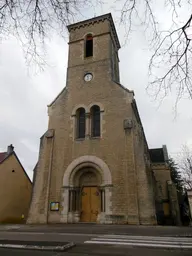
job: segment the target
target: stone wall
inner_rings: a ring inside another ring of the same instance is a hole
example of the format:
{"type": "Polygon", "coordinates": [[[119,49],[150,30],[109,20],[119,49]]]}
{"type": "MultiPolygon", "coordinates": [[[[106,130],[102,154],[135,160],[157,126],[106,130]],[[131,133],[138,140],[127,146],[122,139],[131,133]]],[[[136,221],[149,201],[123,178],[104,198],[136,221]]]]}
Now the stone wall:
{"type": "Polygon", "coordinates": [[[62,222],[68,220],[62,215],[68,203],[67,199],[67,188],[63,184],[63,178],[66,171],[72,162],[84,156],[96,157],[104,162],[109,168],[112,178],[112,183],[109,189],[110,201],[110,212],[106,218],[106,223],[120,222],[132,224],[154,224],[155,222],[152,176],[150,170],[146,167],[144,157],[144,134],[139,135],[139,121],[137,120],[133,111],[132,104],[134,97],[133,92],[126,89],[121,85],[113,81],[112,64],[112,49],[117,50],[111,31],[110,23],[107,19],[93,24],[85,25],[70,31],[68,67],[66,87],[48,107],[49,121],[48,129],[55,130],[54,143],[48,142],[50,139],[43,138],[43,145],[40,150],[40,154],[34,191],[30,222],[36,221],[43,222],[47,220],[50,222],[62,222]],[[92,139],[90,131],[90,109],[93,104],[100,106],[101,114],[101,137],[92,139]],[[84,107],[86,111],[86,135],[85,139],[76,139],[75,135],[76,127],[76,110],[80,107],[84,107]],[[93,57],[84,58],[84,38],[88,32],[93,34],[93,57]],[[50,212],[47,206],[52,201],[60,202],[60,210],[57,212],[50,212]],[[124,119],[129,119],[133,121],[134,125],[128,132],[124,130],[124,119]],[[89,82],[85,82],[83,78],[86,72],[91,72],[94,78],[89,82]],[[50,158],[50,149],[52,153],[52,158],[50,158]]]}

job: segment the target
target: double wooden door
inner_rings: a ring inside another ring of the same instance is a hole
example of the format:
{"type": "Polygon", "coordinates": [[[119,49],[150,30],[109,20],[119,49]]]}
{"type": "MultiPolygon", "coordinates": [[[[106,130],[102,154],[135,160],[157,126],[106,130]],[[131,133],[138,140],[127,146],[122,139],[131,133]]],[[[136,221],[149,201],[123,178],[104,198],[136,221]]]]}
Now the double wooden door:
{"type": "Polygon", "coordinates": [[[81,194],[81,217],[80,221],[83,222],[96,222],[97,220],[98,213],[100,212],[100,192],[97,187],[93,186],[91,187],[83,187],[81,194]]]}

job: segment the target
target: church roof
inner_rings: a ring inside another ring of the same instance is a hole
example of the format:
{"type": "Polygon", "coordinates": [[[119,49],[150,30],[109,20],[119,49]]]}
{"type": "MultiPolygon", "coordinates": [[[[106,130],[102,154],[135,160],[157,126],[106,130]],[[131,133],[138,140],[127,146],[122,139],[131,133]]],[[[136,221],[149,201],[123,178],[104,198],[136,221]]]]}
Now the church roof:
{"type": "Polygon", "coordinates": [[[149,149],[150,158],[152,163],[164,163],[165,161],[164,153],[163,148],[157,148],[153,149],[149,149]]]}
{"type": "Polygon", "coordinates": [[[109,20],[112,30],[112,32],[114,36],[117,46],[118,50],[121,47],[120,44],[116,30],[113,19],[111,13],[108,13],[106,14],[89,19],[72,24],[67,26],[69,33],[72,30],[78,29],[82,27],[89,26],[91,24],[97,23],[99,22],[103,22],[105,20],[109,20]]]}

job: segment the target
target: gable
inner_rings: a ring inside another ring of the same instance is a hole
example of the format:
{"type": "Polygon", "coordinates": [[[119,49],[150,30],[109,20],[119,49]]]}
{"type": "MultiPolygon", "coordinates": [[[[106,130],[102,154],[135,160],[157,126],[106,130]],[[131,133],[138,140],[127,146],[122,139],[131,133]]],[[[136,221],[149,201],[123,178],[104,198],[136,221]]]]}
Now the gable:
{"type": "Polygon", "coordinates": [[[11,171],[15,169],[15,166],[20,167],[19,169],[23,172],[23,175],[27,178],[28,182],[32,183],[29,177],[25,171],[25,170],[20,161],[15,152],[10,153],[12,154],[7,155],[7,152],[5,152],[5,157],[0,163],[0,170],[4,170],[5,168],[5,171],[9,170],[11,171]]]}

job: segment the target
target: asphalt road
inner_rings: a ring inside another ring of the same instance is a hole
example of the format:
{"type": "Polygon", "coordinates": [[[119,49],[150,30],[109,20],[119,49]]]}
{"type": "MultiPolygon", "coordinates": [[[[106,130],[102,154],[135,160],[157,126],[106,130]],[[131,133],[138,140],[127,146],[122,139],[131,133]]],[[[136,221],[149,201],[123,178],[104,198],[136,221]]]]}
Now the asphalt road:
{"type": "Polygon", "coordinates": [[[97,235],[93,234],[87,234],[63,233],[59,233],[37,232],[0,232],[0,240],[10,240],[29,241],[43,241],[62,242],[71,242],[82,243],[85,241],[95,237],[97,235]]]}
{"type": "Polygon", "coordinates": [[[139,256],[143,255],[152,256],[192,256],[192,227],[156,227],[136,226],[114,225],[89,225],[81,224],[77,225],[71,224],[73,225],[58,225],[20,226],[0,226],[0,240],[18,241],[45,241],[53,243],[58,242],[66,243],[67,242],[75,242],[76,246],[70,249],[66,252],[35,251],[12,249],[0,249],[0,256],[6,255],[25,256],[31,255],[38,256],[44,255],[59,256],[139,256]],[[185,244],[185,249],[180,249],[184,246],[185,244]]]}
{"type": "Polygon", "coordinates": [[[113,246],[98,246],[86,245],[82,245],[73,248],[70,251],[61,253],[62,252],[51,252],[20,250],[4,249],[0,249],[0,255],[3,256],[7,256],[11,255],[18,256],[109,256],[107,255],[114,256],[139,256],[143,255],[152,256],[191,256],[192,252],[190,251],[176,250],[178,251],[172,250],[150,249],[136,248],[132,248],[113,246]]]}
{"type": "Polygon", "coordinates": [[[90,234],[121,234],[131,235],[154,236],[191,236],[192,238],[192,227],[188,227],[166,226],[153,226],[119,225],[113,225],[91,224],[86,224],[80,223],[82,224],[60,224],[38,225],[0,225],[0,232],[6,231],[19,232],[26,232],[59,233],[67,233],[90,234]]]}

